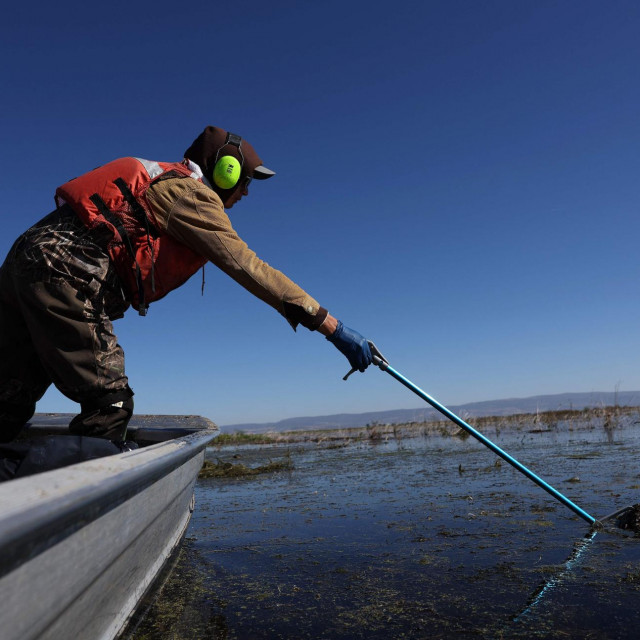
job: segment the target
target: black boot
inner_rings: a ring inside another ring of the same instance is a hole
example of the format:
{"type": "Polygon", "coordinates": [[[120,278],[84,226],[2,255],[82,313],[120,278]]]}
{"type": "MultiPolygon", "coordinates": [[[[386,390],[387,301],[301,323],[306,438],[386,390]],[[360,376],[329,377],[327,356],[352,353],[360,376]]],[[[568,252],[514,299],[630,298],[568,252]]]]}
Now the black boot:
{"type": "Polygon", "coordinates": [[[99,399],[81,404],[81,413],[72,419],[69,425],[69,431],[74,434],[102,438],[114,441],[121,442],[125,440],[127,427],[133,413],[134,404],[131,390],[127,388],[120,391],[112,392],[99,399]]]}

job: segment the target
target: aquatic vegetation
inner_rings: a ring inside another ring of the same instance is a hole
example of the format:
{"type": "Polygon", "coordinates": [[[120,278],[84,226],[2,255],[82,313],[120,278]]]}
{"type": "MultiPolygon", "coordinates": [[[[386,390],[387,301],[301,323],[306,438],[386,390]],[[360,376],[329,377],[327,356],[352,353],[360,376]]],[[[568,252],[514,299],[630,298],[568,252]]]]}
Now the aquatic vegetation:
{"type": "Polygon", "coordinates": [[[228,445],[256,444],[258,445],[274,443],[275,439],[270,433],[262,434],[245,433],[242,430],[234,433],[222,433],[217,436],[213,443],[213,446],[218,447],[228,445]]]}
{"type": "Polygon", "coordinates": [[[285,460],[275,461],[271,461],[267,464],[252,468],[240,463],[235,463],[220,461],[214,463],[206,459],[198,476],[200,478],[221,478],[250,476],[288,470],[292,470],[294,466],[289,456],[285,460]]]}
{"type": "Polygon", "coordinates": [[[628,584],[632,585],[636,590],[640,588],[640,570],[637,569],[637,567],[628,567],[624,574],[619,578],[619,582],[628,584]]]}
{"type": "Polygon", "coordinates": [[[583,453],[575,454],[568,454],[566,457],[569,459],[583,460],[587,460],[593,458],[597,458],[602,456],[602,451],[591,451],[583,453]]]}

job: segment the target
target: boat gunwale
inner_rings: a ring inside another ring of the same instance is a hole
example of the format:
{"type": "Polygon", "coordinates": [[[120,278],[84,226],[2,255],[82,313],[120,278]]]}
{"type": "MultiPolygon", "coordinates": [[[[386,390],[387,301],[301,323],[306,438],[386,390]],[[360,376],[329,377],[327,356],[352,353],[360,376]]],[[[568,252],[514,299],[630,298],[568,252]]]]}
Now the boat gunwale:
{"type": "Polygon", "coordinates": [[[50,498],[44,497],[20,509],[5,512],[0,518],[0,579],[81,529],[147,489],[162,478],[185,464],[204,450],[217,434],[217,429],[200,429],[186,436],[117,455],[99,458],[5,483],[1,487],[26,488],[27,493],[37,490],[36,479],[53,483],[56,475],[65,474],[66,479],[86,479],[86,474],[93,476],[94,483],[77,486],[50,498]]]}

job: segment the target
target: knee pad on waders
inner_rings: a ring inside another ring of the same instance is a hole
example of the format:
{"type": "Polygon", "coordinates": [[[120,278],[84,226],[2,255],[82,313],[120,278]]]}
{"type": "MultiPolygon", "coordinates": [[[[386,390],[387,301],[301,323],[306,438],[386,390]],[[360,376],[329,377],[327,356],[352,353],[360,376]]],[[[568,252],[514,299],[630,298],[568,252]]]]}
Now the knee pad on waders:
{"type": "Polygon", "coordinates": [[[69,429],[71,433],[87,436],[109,439],[115,441],[125,441],[128,424],[133,414],[134,405],[133,392],[128,386],[123,389],[107,393],[100,397],[81,403],[81,412],[69,423],[69,429]]]}

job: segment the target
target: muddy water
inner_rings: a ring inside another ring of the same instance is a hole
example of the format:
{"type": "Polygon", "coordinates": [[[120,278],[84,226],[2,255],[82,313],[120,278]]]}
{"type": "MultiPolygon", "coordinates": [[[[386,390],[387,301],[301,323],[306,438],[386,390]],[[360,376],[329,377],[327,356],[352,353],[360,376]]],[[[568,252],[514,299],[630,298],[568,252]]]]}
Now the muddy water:
{"type": "MultiPolygon", "coordinates": [[[[318,444],[210,449],[207,457],[257,466],[290,455],[294,470],[245,478],[200,480],[196,490],[197,505],[177,566],[133,638],[137,640],[200,639],[517,638],[637,638],[640,618],[640,537],[611,527],[588,537],[589,525],[473,439],[433,436],[396,441],[355,443],[331,449],[318,444]]],[[[639,427],[632,418],[612,432],[596,426],[554,425],[547,433],[532,433],[534,426],[485,434],[592,515],[599,518],[623,506],[640,502],[639,427]]]]}

